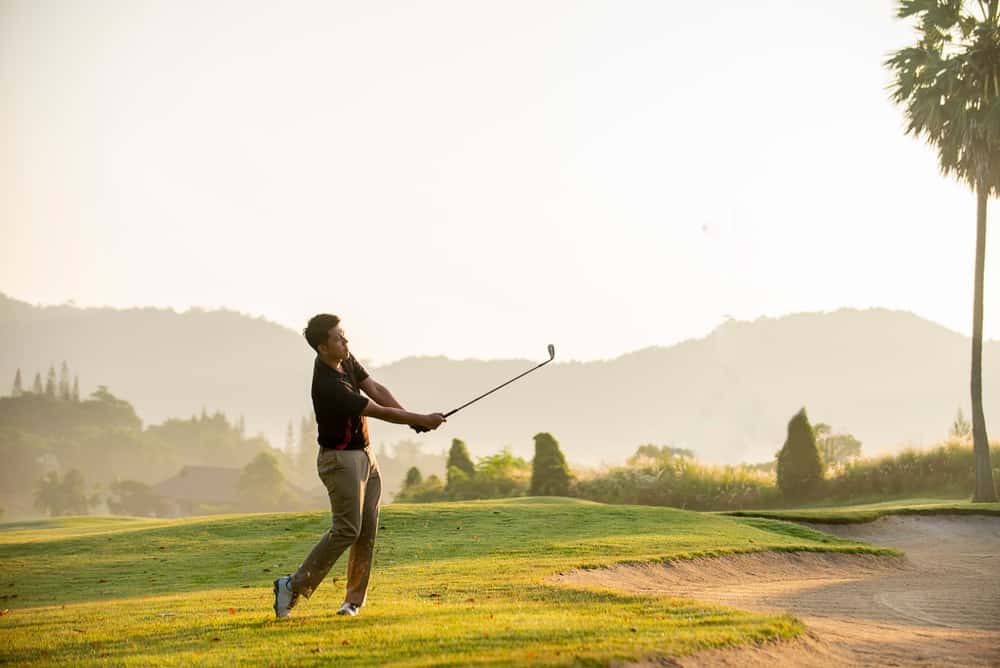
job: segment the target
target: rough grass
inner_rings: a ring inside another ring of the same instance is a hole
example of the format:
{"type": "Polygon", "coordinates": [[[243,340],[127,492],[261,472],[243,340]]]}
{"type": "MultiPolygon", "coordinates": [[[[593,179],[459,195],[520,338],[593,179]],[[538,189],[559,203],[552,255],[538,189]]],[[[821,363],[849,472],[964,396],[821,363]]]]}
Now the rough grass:
{"type": "Polygon", "coordinates": [[[0,525],[0,606],[8,610],[0,619],[0,662],[21,665],[231,665],[235,664],[312,665],[346,662],[371,665],[532,665],[605,664],[623,660],[682,655],[704,649],[796,637],[804,628],[789,616],[760,615],[688,601],[547,584],[547,576],[573,568],[763,550],[821,550],[887,553],[773,519],[744,519],[650,507],[607,506],[567,499],[521,500],[388,506],[383,512],[369,603],[355,619],[335,616],[343,594],[343,558],[311,600],[303,601],[288,620],[273,619],[271,580],[294,569],[328,525],[327,513],[225,516],[177,520],[82,518],[0,525]]]}
{"type": "Polygon", "coordinates": [[[989,515],[1000,516],[1000,503],[972,503],[968,501],[960,501],[936,499],[914,498],[875,503],[829,507],[812,507],[791,509],[732,511],[721,513],[728,516],[768,518],[782,520],[837,524],[866,523],[888,515],[989,515]]]}

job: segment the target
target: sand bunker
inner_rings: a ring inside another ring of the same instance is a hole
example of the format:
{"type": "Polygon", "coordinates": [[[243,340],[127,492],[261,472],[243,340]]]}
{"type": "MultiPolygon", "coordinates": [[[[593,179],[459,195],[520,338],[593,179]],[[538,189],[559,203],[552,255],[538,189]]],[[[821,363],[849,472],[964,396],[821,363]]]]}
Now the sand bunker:
{"type": "Polygon", "coordinates": [[[707,652],[668,663],[658,662],[649,665],[714,666],[846,666],[869,665],[894,666],[1000,666],[1000,517],[958,516],[891,516],[863,525],[811,525],[819,530],[876,545],[894,547],[906,553],[903,558],[817,553],[766,553],[570,572],[556,577],[555,581],[605,586],[620,590],[702,600],[750,610],[789,612],[804,622],[810,632],[804,640],[740,649],[707,652]]]}

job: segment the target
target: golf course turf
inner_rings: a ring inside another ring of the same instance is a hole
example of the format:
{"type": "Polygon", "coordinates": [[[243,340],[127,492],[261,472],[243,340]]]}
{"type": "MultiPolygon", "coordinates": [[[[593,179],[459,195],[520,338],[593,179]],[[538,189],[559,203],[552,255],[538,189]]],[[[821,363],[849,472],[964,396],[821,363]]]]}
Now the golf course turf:
{"type": "Polygon", "coordinates": [[[570,499],[530,498],[513,500],[415,505],[394,504],[383,508],[369,603],[355,619],[335,616],[343,595],[345,555],[311,600],[303,600],[286,621],[273,619],[271,581],[293,570],[328,526],[329,513],[271,514],[202,517],[172,520],[85,517],[0,525],[0,654],[0,662],[22,665],[230,665],[241,662],[268,665],[319,665],[339,661],[368,665],[605,664],[615,661],[687,654],[703,649],[794,638],[804,627],[790,616],[757,614],[690,601],[552,584],[546,578],[571,569],[769,550],[891,553],[774,519],[730,517],[654,507],[602,505],[570,499]]]}

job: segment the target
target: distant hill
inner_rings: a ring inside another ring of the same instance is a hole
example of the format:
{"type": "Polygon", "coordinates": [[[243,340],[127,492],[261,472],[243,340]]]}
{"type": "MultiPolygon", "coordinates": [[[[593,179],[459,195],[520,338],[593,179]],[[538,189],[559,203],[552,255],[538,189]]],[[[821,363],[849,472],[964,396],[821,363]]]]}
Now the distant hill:
{"type": "Polygon", "coordinates": [[[283,447],[286,422],[292,418],[297,430],[300,417],[309,410],[309,386],[302,379],[311,372],[312,355],[299,334],[274,323],[225,310],[212,311],[192,310],[179,314],[171,310],[151,308],[116,309],[106,308],[78,308],[68,305],[37,307],[0,295],[0,380],[0,392],[9,393],[16,368],[21,367],[25,388],[29,388],[36,372],[41,372],[43,383],[50,364],[58,368],[65,359],[74,373],[79,373],[81,396],[87,395],[99,385],[106,385],[115,395],[129,400],[147,424],[171,417],[189,417],[206,407],[210,413],[220,409],[234,420],[244,413],[248,433],[264,432],[276,447],[283,447]]]}
{"type": "MultiPolygon", "coordinates": [[[[969,338],[904,311],[843,309],[835,312],[798,314],[749,322],[729,321],[704,338],[629,353],[610,361],[555,363],[454,416],[442,430],[421,437],[427,451],[443,451],[454,436],[465,440],[474,454],[487,454],[509,444],[517,454],[531,456],[531,436],[542,430],[555,434],[572,463],[618,462],[646,442],[691,448],[704,460],[720,462],[759,461],[770,458],[783,442],[786,422],[803,405],[812,419],[855,434],[868,454],[907,443],[927,444],[943,437],[960,406],[968,417],[969,338]]],[[[38,307],[0,295],[0,382],[6,395],[18,366],[28,387],[36,373],[66,361],[79,376],[83,396],[102,384],[131,402],[146,423],[200,412],[203,407],[246,418],[248,433],[263,432],[275,446],[282,447],[289,418],[298,430],[299,418],[309,410],[309,382],[313,355],[299,333],[269,321],[229,311],[81,308],[67,305],[38,307]]],[[[418,411],[449,410],[541,360],[455,360],[419,356],[369,370],[408,407],[418,411]]],[[[988,341],[984,347],[984,389],[988,426],[1000,431],[1000,342],[988,341]]],[[[371,427],[374,442],[393,443],[415,436],[408,429],[380,423],[371,427]]],[[[356,341],[357,355],[364,357],[364,341],[356,341]]]]}

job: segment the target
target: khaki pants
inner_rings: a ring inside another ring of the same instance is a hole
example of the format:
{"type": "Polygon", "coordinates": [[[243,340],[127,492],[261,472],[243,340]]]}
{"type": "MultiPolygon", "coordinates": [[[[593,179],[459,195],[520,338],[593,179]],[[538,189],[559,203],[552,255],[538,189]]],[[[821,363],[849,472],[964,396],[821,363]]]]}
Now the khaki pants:
{"type": "Polygon", "coordinates": [[[363,450],[337,450],[321,448],[317,462],[319,475],[328,490],[332,512],[332,526],[315,546],[292,578],[291,591],[309,598],[346,548],[350,547],[345,601],[360,606],[365,602],[372,562],[374,545],[378,524],[381,481],[378,465],[369,447],[363,450]]]}

